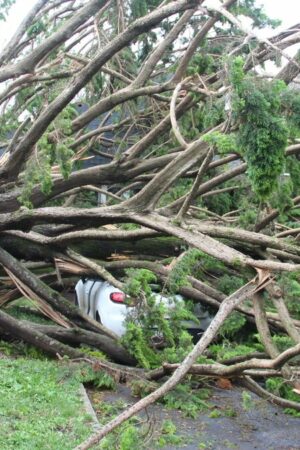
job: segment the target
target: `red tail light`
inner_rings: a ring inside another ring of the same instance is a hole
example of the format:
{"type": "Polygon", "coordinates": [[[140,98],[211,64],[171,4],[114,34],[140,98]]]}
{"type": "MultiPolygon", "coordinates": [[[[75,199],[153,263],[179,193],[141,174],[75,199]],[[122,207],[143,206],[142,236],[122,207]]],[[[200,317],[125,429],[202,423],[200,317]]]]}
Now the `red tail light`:
{"type": "Polygon", "coordinates": [[[125,293],[121,292],[114,292],[110,294],[110,300],[116,303],[124,303],[125,301],[125,293]]]}

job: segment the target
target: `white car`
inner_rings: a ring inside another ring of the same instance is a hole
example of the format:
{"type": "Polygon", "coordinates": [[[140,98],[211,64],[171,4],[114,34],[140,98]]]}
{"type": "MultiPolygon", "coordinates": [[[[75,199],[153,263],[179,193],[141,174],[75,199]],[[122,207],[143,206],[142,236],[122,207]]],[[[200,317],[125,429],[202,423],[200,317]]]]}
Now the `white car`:
{"type": "MultiPolygon", "coordinates": [[[[75,285],[76,297],[76,302],[80,309],[112,331],[117,335],[121,337],[126,331],[125,320],[128,315],[132,313],[135,306],[129,306],[126,302],[126,294],[106,281],[97,279],[82,279],[75,285]]],[[[212,319],[208,312],[198,303],[195,309],[195,315],[199,323],[188,321],[183,322],[184,327],[195,337],[199,336],[208,326],[212,319]]],[[[182,297],[178,295],[173,298],[168,298],[154,292],[156,302],[163,302],[169,308],[173,308],[176,301],[183,301],[182,297]]]]}

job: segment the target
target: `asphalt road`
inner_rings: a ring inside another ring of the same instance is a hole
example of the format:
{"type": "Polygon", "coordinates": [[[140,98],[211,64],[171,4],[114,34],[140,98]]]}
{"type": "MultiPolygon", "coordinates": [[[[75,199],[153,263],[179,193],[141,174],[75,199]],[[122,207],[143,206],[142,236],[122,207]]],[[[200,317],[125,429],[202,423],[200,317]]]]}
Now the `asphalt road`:
{"type": "MultiPolygon", "coordinates": [[[[158,430],[163,420],[171,419],[176,426],[178,435],[183,436],[182,443],[178,446],[165,446],[162,450],[173,450],[177,449],[194,450],[206,449],[215,450],[235,449],[242,450],[300,450],[300,418],[285,414],[282,409],[256,396],[251,394],[250,406],[247,410],[243,404],[243,388],[235,386],[229,390],[213,388],[213,395],[209,401],[214,405],[213,410],[217,410],[220,417],[214,418],[210,417],[211,410],[199,414],[196,419],[186,418],[181,412],[168,409],[159,404],[151,405],[147,410],[147,416],[158,430]],[[232,417],[227,416],[228,411],[234,412],[232,417]]],[[[104,392],[101,398],[111,404],[123,400],[128,405],[133,403],[137,400],[131,396],[129,388],[121,385],[116,392],[104,392]]],[[[149,450],[153,449],[153,443],[149,443],[149,450]]],[[[141,414],[145,419],[145,413],[141,414]]]]}

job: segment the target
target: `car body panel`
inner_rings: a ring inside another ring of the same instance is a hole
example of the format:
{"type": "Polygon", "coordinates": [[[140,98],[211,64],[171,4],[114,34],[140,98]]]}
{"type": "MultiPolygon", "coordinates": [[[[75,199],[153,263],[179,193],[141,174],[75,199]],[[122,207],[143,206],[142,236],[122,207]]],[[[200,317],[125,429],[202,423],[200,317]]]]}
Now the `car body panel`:
{"type": "MultiPolygon", "coordinates": [[[[99,279],[80,279],[75,287],[76,296],[78,307],[91,317],[100,322],[106,327],[121,337],[126,331],[125,321],[129,314],[133,312],[135,307],[120,303],[113,302],[110,298],[110,294],[117,292],[123,293],[120,289],[116,288],[106,281],[99,279]]],[[[194,336],[199,335],[205,330],[211,321],[211,317],[204,307],[198,304],[196,309],[195,314],[199,323],[192,321],[183,321],[182,324],[187,330],[191,330],[194,336]]],[[[172,297],[166,297],[157,293],[153,293],[155,299],[157,303],[161,302],[165,305],[167,310],[174,308],[177,302],[184,302],[182,295],[176,295],[172,297]]],[[[168,319],[168,313],[165,318],[168,319]]]]}
{"type": "Polygon", "coordinates": [[[122,291],[114,287],[109,283],[105,281],[87,279],[89,280],[80,280],[76,285],[75,289],[79,308],[91,317],[101,322],[106,327],[119,336],[123,335],[125,331],[124,321],[131,308],[124,304],[116,303],[110,300],[110,294],[114,292],[122,292],[122,291]]]}

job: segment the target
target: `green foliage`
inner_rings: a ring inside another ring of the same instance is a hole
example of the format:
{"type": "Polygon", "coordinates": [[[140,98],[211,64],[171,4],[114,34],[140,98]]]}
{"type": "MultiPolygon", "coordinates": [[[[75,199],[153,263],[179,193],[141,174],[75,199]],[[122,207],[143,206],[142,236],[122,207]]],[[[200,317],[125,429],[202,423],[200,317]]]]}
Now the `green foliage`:
{"type": "MultiPolygon", "coordinates": [[[[171,347],[167,347],[162,350],[160,356],[161,361],[167,361],[170,363],[178,363],[182,361],[185,357],[193,348],[192,337],[187,331],[182,328],[182,323],[178,323],[177,327],[173,320],[172,328],[174,328],[174,332],[177,328],[176,339],[176,346],[171,347]]],[[[176,315],[179,313],[176,311],[176,315]]]]}
{"type": "Polygon", "coordinates": [[[61,173],[64,179],[66,179],[70,176],[72,168],[72,161],[71,159],[74,153],[70,148],[68,145],[68,141],[63,143],[59,143],[56,145],[55,152],[55,158],[59,166],[60,170],[61,173]]]}
{"type": "Polygon", "coordinates": [[[126,325],[126,333],[122,338],[122,342],[135,357],[138,361],[140,365],[146,368],[153,368],[157,367],[164,361],[168,361],[173,363],[180,362],[192,348],[192,338],[184,329],[182,321],[192,319],[196,322],[197,320],[184,304],[175,302],[173,309],[168,309],[160,303],[154,302],[151,300],[143,307],[139,307],[129,318],[126,325]]]}
{"type": "Polygon", "coordinates": [[[253,408],[254,406],[254,404],[250,393],[246,391],[243,391],[242,394],[242,403],[243,409],[247,411],[253,408]]]}
{"type": "MultiPolygon", "coordinates": [[[[239,184],[241,185],[241,189],[235,189],[228,192],[218,193],[218,195],[211,195],[200,199],[196,206],[205,206],[208,210],[213,212],[219,215],[225,214],[236,209],[237,205],[241,204],[243,198],[245,198],[245,189],[243,189],[244,181],[239,179],[239,184]]],[[[227,187],[236,186],[236,180],[230,180],[224,183],[222,187],[227,188],[227,187]]]]}
{"type": "Polygon", "coordinates": [[[128,270],[127,273],[128,278],[125,289],[128,294],[136,299],[136,307],[128,316],[126,322],[126,333],[122,338],[122,342],[135,357],[141,366],[148,368],[156,367],[160,365],[162,361],[180,362],[191,348],[191,336],[184,330],[183,321],[193,320],[197,322],[196,318],[189,309],[189,304],[172,297],[167,296],[169,304],[165,303],[167,301],[158,301],[157,294],[153,294],[151,283],[156,282],[156,277],[151,271],[142,269],[140,270],[128,270]]]}
{"type": "Polygon", "coordinates": [[[124,423],[113,432],[108,434],[100,443],[98,448],[102,450],[109,450],[113,449],[120,450],[139,450],[144,448],[143,443],[143,435],[144,431],[141,427],[140,430],[137,426],[137,419],[133,418],[128,421],[124,423]]]}
{"type": "Polygon", "coordinates": [[[268,199],[278,186],[278,179],[284,168],[284,151],[287,145],[288,129],[286,122],[281,115],[281,95],[285,88],[283,81],[270,82],[258,81],[249,75],[245,76],[243,73],[243,59],[239,57],[232,62],[230,78],[234,91],[232,102],[233,116],[239,123],[239,128],[237,136],[238,145],[242,150],[245,158],[248,164],[248,175],[254,191],[262,202],[268,199]]]}
{"type": "Polygon", "coordinates": [[[154,391],[157,387],[157,384],[151,382],[147,380],[147,381],[143,379],[138,380],[136,379],[137,380],[133,380],[130,382],[131,394],[135,397],[140,397],[140,398],[148,395],[154,391]]]}
{"type": "Polygon", "coordinates": [[[204,253],[197,249],[189,249],[177,260],[169,275],[168,280],[168,286],[171,293],[176,293],[180,287],[185,286],[189,286],[188,276],[203,277],[209,272],[217,274],[223,273],[227,270],[224,264],[218,260],[204,253]]]}
{"type": "MultiPolygon", "coordinates": [[[[281,397],[295,402],[299,402],[299,394],[295,393],[290,385],[287,384],[286,381],[281,378],[279,378],[273,377],[275,378],[270,378],[266,380],[266,389],[276,395],[281,397]]],[[[286,408],[284,411],[288,414],[290,414],[297,417],[300,417],[300,412],[292,408],[286,408]]]]}
{"type": "Polygon", "coordinates": [[[39,20],[35,22],[28,28],[27,33],[27,35],[31,38],[35,37],[38,34],[47,30],[47,27],[43,20],[39,20]]]}
{"type": "MultiPolygon", "coordinates": [[[[160,0],[130,0],[130,15],[133,20],[135,20],[147,15],[148,12],[156,8],[160,4],[160,0]]],[[[147,58],[153,47],[153,45],[157,40],[157,35],[154,31],[149,31],[141,37],[137,60],[140,63],[144,61],[147,58]]],[[[162,30],[168,28],[166,23],[162,25],[162,30]]],[[[166,59],[168,58],[164,57],[166,59]]]]}
{"type": "Polygon", "coordinates": [[[141,269],[139,270],[131,269],[126,270],[127,280],[125,287],[125,290],[130,296],[137,297],[143,292],[147,295],[151,295],[152,291],[149,283],[156,283],[157,279],[156,275],[148,269],[141,269]]]}
{"type": "Polygon", "coordinates": [[[222,417],[222,412],[217,409],[214,409],[209,415],[210,418],[218,418],[222,417]]]}
{"type": "Polygon", "coordinates": [[[72,133],[72,120],[76,117],[77,113],[75,108],[71,105],[67,105],[63,110],[56,118],[54,123],[57,128],[64,134],[62,135],[71,135],[72,133]]]}
{"type": "MultiPolygon", "coordinates": [[[[134,417],[124,423],[113,432],[108,434],[99,444],[99,449],[106,450],[116,449],[117,450],[146,450],[150,448],[161,448],[169,445],[176,446],[184,443],[184,437],[177,434],[176,427],[172,421],[168,419],[163,421],[161,425],[154,435],[155,436],[149,438],[148,434],[149,432],[148,425],[143,425],[138,418],[134,417]]],[[[112,419],[120,412],[120,408],[118,404],[109,404],[101,401],[99,413],[101,416],[102,423],[112,419]]],[[[127,405],[120,405],[122,410],[127,405]]]]}
{"type": "Polygon", "coordinates": [[[97,349],[86,346],[83,344],[81,344],[80,347],[81,350],[87,355],[98,358],[102,360],[108,360],[107,355],[104,354],[104,353],[97,349]]]}
{"type": "Polygon", "coordinates": [[[43,324],[47,325],[52,324],[52,321],[38,311],[36,307],[34,302],[29,300],[20,299],[14,302],[8,306],[8,313],[17,319],[21,320],[25,320],[39,324],[43,324]]]}
{"type": "Polygon", "coordinates": [[[6,141],[8,137],[11,134],[15,132],[19,125],[19,124],[16,118],[11,111],[7,111],[7,112],[2,114],[0,117],[0,139],[4,141],[6,141]]]}
{"type": "MultiPolygon", "coordinates": [[[[179,445],[184,443],[184,438],[177,434],[176,427],[172,421],[168,419],[163,421],[152,437],[149,438],[149,433],[148,424],[145,425],[140,422],[139,418],[134,417],[124,423],[114,431],[106,436],[99,444],[99,448],[103,450],[109,450],[113,449],[120,450],[146,450],[150,448],[160,448],[169,445],[179,445]]],[[[127,406],[122,402],[109,403],[101,401],[97,406],[97,411],[101,417],[101,424],[111,420],[127,406]]]]}
{"type": "Polygon", "coordinates": [[[241,277],[238,277],[234,275],[225,274],[218,278],[218,289],[224,293],[224,294],[229,295],[236,291],[237,290],[245,284],[245,280],[241,277]]]}
{"type": "Polygon", "coordinates": [[[285,211],[293,206],[292,196],[293,188],[293,183],[289,175],[286,177],[282,176],[280,178],[280,182],[278,187],[270,199],[270,204],[275,208],[279,209],[279,210],[281,214],[285,212],[285,211]]]}
{"type": "Polygon", "coordinates": [[[231,342],[227,340],[223,340],[220,344],[214,344],[209,347],[209,352],[212,354],[213,358],[217,359],[218,361],[223,360],[230,359],[239,356],[245,355],[249,355],[258,350],[262,350],[262,347],[258,344],[244,344],[239,344],[235,342],[231,342]]]}
{"type": "Polygon", "coordinates": [[[300,95],[299,90],[291,88],[284,90],[281,95],[282,106],[287,122],[289,129],[289,135],[291,139],[295,139],[299,137],[300,131],[300,95]]]}
{"type": "Polygon", "coordinates": [[[253,209],[251,210],[245,210],[239,217],[239,222],[240,226],[246,229],[249,229],[249,225],[251,228],[255,223],[257,219],[257,212],[253,209]]]}
{"type": "Polygon", "coordinates": [[[34,156],[28,161],[24,175],[22,192],[18,199],[25,207],[32,208],[30,198],[33,188],[40,183],[40,189],[46,195],[50,195],[53,183],[52,176],[52,167],[57,164],[63,177],[66,180],[70,175],[72,168],[72,158],[74,152],[71,148],[74,138],[69,137],[71,130],[71,122],[75,115],[75,109],[70,105],[65,108],[49,127],[46,133],[40,138],[37,144],[37,150],[34,156]],[[52,135],[55,134],[56,138],[52,135]]]}
{"type": "Polygon", "coordinates": [[[41,191],[46,195],[50,193],[52,188],[51,167],[51,155],[48,151],[52,151],[52,145],[48,145],[47,140],[44,136],[41,140],[40,145],[44,145],[39,154],[38,164],[36,164],[36,161],[32,158],[27,164],[23,179],[24,183],[21,195],[18,198],[22,205],[23,205],[31,209],[32,205],[30,199],[31,194],[33,189],[37,184],[41,183],[41,191]]]}
{"type": "Polygon", "coordinates": [[[230,417],[232,418],[237,417],[237,413],[233,408],[229,407],[224,410],[224,416],[226,417],[230,417]]]}
{"type": "Polygon", "coordinates": [[[294,156],[290,156],[286,157],[286,171],[290,176],[290,180],[292,184],[292,196],[296,196],[300,189],[300,164],[298,159],[294,156]]]}
{"type": "Polygon", "coordinates": [[[254,191],[261,200],[266,200],[276,188],[278,184],[278,178],[284,167],[284,152],[287,142],[287,131],[283,121],[279,118],[270,119],[267,127],[262,127],[257,133],[253,133],[253,129],[249,124],[242,129],[240,136],[240,142],[247,152],[246,157],[248,165],[248,175],[252,184],[254,191]]]}
{"type": "MultiPolygon", "coordinates": [[[[187,140],[191,140],[198,139],[201,133],[207,131],[207,129],[211,128],[221,123],[225,119],[224,106],[224,98],[209,98],[204,102],[199,93],[191,93],[196,104],[193,108],[184,115],[180,120],[180,126],[182,133],[187,140]]],[[[174,144],[177,145],[177,141],[174,137],[174,144]]]]}
{"type": "Polygon", "coordinates": [[[286,350],[294,345],[294,341],[289,336],[283,335],[275,334],[272,336],[272,340],[276,346],[277,348],[278,346],[279,351],[282,352],[286,350]]]}
{"type": "Polygon", "coordinates": [[[225,117],[224,99],[222,98],[223,99],[218,99],[214,101],[210,99],[211,100],[208,100],[203,111],[203,129],[205,130],[209,128],[211,128],[219,124],[223,121],[224,121],[226,116],[225,117]]]}
{"type": "Polygon", "coordinates": [[[288,273],[283,274],[278,280],[278,282],[283,291],[283,295],[287,306],[289,311],[295,319],[300,319],[300,304],[299,300],[300,296],[300,275],[299,270],[298,272],[288,273]]]}
{"type": "Polygon", "coordinates": [[[74,205],[78,208],[92,208],[96,206],[97,206],[97,196],[96,192],[92,191],[83,191],[78,194],[74,203],[74,205]]]}
{"type": "Polygon", "coordinates": [[[175,265],[172,269],[168,279],[169,288],[171,292],[176,293],[180,287],[185,285],[189,285],[187,278],[189,276],[193,273],[196,263],[198,263],[199,259],[205,257],[205,254],[197,249],[190,249],[181,256],[178,260],[175,265]]]}
{"type": "Polygon", "coordinates": [[[193,183],[192,180],[184,179],[180,179],[177,183],[168,190],[162,197],[159,203],[159,206],[162,207],[184,195],[191,189],[193,183]]]}
{"type": "Polygon", "coordinates": [[[244,15],[251,18],[253,22],[252,26],[259,28],[271,27],[273,28],[277,27],[281,24],[281,20],[277,19],[272,19],[265,13],[264,8],[262,3],[257,4],[257,0],[241,0],[237,3],[231,8],[232,13],[240,15],[244,15]]]}
{"type": "Polygon", "coordinates": [[[7,16],[9,12],[10,7],[14,4],[15,4],[15,0],[0,0],[0,21],[6,21],[7,16]]]}
{"type": "Polygon", "coordinates": [[[173,409],[177,409],[181,410],[186,417],[196,418],[199,411],[207,410],[211,406],[206,400],[210,398],[211,393],[208,388],[199,388],[193,389],[192,382],[187,380],[186,382],[178,384],[173,390],[164,396],[163,401],[167,408],[173,409]]]}
{"type": "Polygon", "coordinates": [[[33,359],[43,360],[47,359],[43,351],[33,346],[22,341],[10,342],[0,341],[0,351],[4,353],[4,354],[8,356],[21,357],[33,359]]]}
{"type": "MultiPolygon", "coordinates": [[[[98,72],[92,79],[88,86],[86,99],[84,99],[84,102],[86,102],[90,105],[93,105],[97,100],[101,94],[105,85],[105,79],[102,73],[98,72]]],[[[115,81],[112,77],[111,81],[112,83],[115,81]]]]}
{"type": "Polygon", "coordinates": [[[142,327],[139,323],[134,323],[134,321],[128,321],[126,325],[126,332],[122,339],[122,343],[135,357],[141,366],[148,369],[159,364],[159,359],[155,352],[149,345],[144,331],[142,327]]]}
{"type": "Polygon", "coordinates": [[[10,343],[1,340],[0,343],[0,351],[3,355],[8,356],[12,355],[14,352],[13,345],[10,343]]]}
{"type": "Polygon", "coordinates": [[[140,229],[140,226],[136,224],[132,223],[123,223],[119,225],[119,227],[120,229],[130,231],[140,229]]]}
{"type": "Polygon", "coordinates": [[[120,437],[119,445],[121,450],[132,450],[136,448],[137,450],[139,449],[138,442],[138,431],[134,425],[130,424],[124,430],[120,437]]]}
{"type": "Polygon", "coordinates": [[[172,446],[176,446],[184,444],[184,440],[183,436],[180,436],[175,433],[177,432],[176,425],[169,419],[167,419],[163,421],[160,432],[161,433],[158,439],[158,447],[172,446]]]}
{"type": "MultiPolygon", "coordinates": [[[[234,208],[236,204],[234,200],[234,196],[231,195],[231,193],[219,193],[221,194],[209,196],[202,199],[202,205],[200,205],[196,203],[196,206],[202,207],[206,207],[209,211],[216,213],[214,214],[222,215],[230,211],[234,208]]],[[[200,214],[198,216],[200,219],[200,214]]],[[[207,216],[204,217],[207,219],[207,216]]]]}
{"type": "Polygon", "coordinates": [[[216,258],[213,257],[204,253],[202,253],[202,258],[201,258],[199,266],[198,265],[199,274],[199,276],[202,271],[203,278],[208,272],[218,275],[225,273],[227,270],[225,264],[221,261],[216,258]]]}
{"type": "Polygon", "coordinates": [[[237,334],[246,323],[246,319],[244,315],[238,312],[234,311],[225,321],[220,330],[220,332],[221,336],[225,337],[232,338],[237,334]]]}
{"type": "Polygon", "coordinates": [[[43,105],[43,96],[39,95],[38,94],[38,90],[34,89],[32,85],[21,90],[16,96],[16,104],[21,108],[25,102],[26,104],[26,108],[34,117],[38,114],[41,109],[43,105]]]}
{"type": "Polygon", "coordinates": [[[169,419],[166,420],[165,419],[162,425],[162,432],[166,434],[174,434],[176,431],[176,425],[169,419]]]}
{"type": "Polygon", "coordinates": [[[253,192],[252,195],[248,192],[248,195],[243,198],[240,203],[240,207],[242,211],[239,216],[239,225],[246,229],[252,229],[257,220],[258,215],[258,211],[257,206],[255,201],[256,200],[251,197],[255,197],[254,196],[253,192]]]}
{"type": "Polygon", "coordinates": [[[212,72],[212,66],[214,62],[214,60],[211,56],[207,54],[197,53],[191,58],[190,62],[186,71],[187,76],[191,76],[199,74],[201,75],[204,74],[208,74],[212,72]]]}
{"type": "MultiPolygon", "coordinates": [[[[244,65],[244,58],[240,56],[238,56],[232,61],[230,69],[229,80],[233,87],[239,92],[240,90],[245,77],[245,74],[243,69],[244,65]]],[[[244,103],[241,98],[240,100],[239,98],[241,106],[244,103]]]]}
{"type": "MultiPolygon", "coordinates": [[[[94,390],[95,399],[93,395],[92,401],[94,399],[93,406],[98,417],[100,416],[101,424],[105,424],[114,418],[118,415],[128,406],[125,401],[121,399],[114,401],[104,401],[102,395],[99,396],[94,390]]],[[[97,448],[108,450],[113,449],[121,449],[119,442],[122,435],[129,425],[130,427],[138,425],[138,421],[135,416],[124,423],[114,431],[110,433],[102,440],[97,448]]],[[[136,436],[136,444],[141,446],[138,448],[143,448],[141,438],[144,430],[142,428],[139,432],[138,437],[134,431],[134,435],[136,436]]],[[[135,427],[135,431],[139,430],[135,427]]]]}
{"type": "Polygon", "coordinates": [[[228,153],[234,153],[239,152],[238,148],[237,147],[236,138],[235,134],[231,133],[232,134],[226,134],[216,131],[215,131],[204,136],[203,141],[207,142],[207,143],[216,147],[218,151],[221,155],[224,155],[228,153]]]}
{"type": "MultiPolygon", "coordinates": [[[[199,133],[203,130],[205,117],[204,108],[202,104],[199,108],[198,104],[196,107],[189,110],[180,120],[180,126],[182,133],[186,140],[193,140],[199,138],[199,133]]],[[[172,141],[173,147],[178,144],[177,140],[174,134],[171,130],[172,141]]],[[[199,98],[199,94],[194,93],[191,94],[196,102],[199,98]]],[[[185,183],[188,181],[184,179],[185,183]]]]}
{"type": "Polygon", "coordinates": [[[133,19],[136,19],[145,15],[151,10],[155,8],[160,4],[160,0],[131,0],[130,3],[130,8],[131,14],[133,19]]]}

